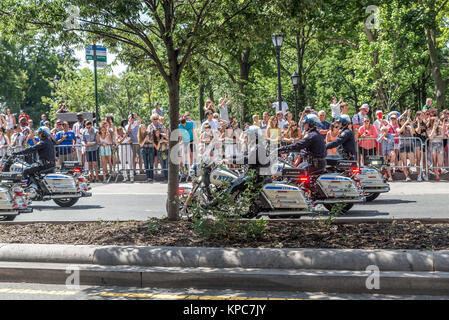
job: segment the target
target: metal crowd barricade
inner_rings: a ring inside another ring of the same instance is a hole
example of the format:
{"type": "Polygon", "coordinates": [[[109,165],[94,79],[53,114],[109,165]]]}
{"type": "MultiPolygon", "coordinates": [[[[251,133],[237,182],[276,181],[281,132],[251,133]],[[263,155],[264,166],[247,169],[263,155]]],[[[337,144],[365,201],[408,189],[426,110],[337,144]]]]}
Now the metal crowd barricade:
{"type": "Polygon", "coordinates": [[[422,152],[426,152],[425,171],[427,176],[431,170],[434,174],[437,169],[440,174],[448,173],[449,169],[449,138],[435,138],[431,139],[427,138],[425,142],[426,148],[427,149],[422,152]]]}
{"type": "Polygon", "coordinates": [[[356,142],[357,154],[358,154],[357,158],[359,163],[359,165],[364,165],[363,164],[369,156],[376,156],[381,155],[381,144],[377,142],[377,138],[359,138],[356,142]]]}
{"type": "MultiPolygon", "coordinates": [[[[420,138],[414,137],[393,137],[393,141],[399,141],[399,144],[393,144],[396,158],[396,162],[388,163],[392,169],[412,169],[412,171],[423,172],[425,169],[426,165],[423,160],[423,142],[420,138]],[[401,153],[406,153],[405,159],[405,163],[402,162],[401,153]]],[[[359,163],[362,164],[370,155],[385,156],[387,155],[382,154],[382,143],[386,142],[377,142],[377,138],[359,138],[357,142],[358,156],[359,163]],[[369,141],[369,143],[364,143],[365,141],[369,141]],[[373,147],[371,148],[365,148],[367,147],[373,147]]]]}
{"type": "Polygon", "coordinates": [[[153,178],[158,170],[161,172],[165,179],[168,177],[168,167],[169,155],[168,150],[164,153],[158,153],[154,147],[153,152],[153,165],[147,164],[148,169],[145,168],[145,162],[142,158],[140,145],[138,144],[122,143],[124,144],[113,145],[113,168],[117,173],[115,181],[117,182],[120,175],[127,180],[128,176],[132,179],[135,173],[143,170],[145,174],[149,170],[153,170],[153,178]],[[155,165],[157,156],[157,168],[155,165]],[[140,166],[140,162],[142,159],[142,166],[140,166]],[[134,162],[136,163],[134,171],[134,162]]]}
{"type": "MultiPolygon", "coordinates": [[[[125,180],[133,179],[135,174],[143,170],[145,174],[147,170],[160,171],[165,176],[164,171],[168,173],[168,151],[167,154],[167,159],[158,159],[158,167],[155,167],[153,162],[153,169],[151,169],[151,165],[147,163],[148,169],[145,169],[145,164],[142,158],[142,166],[140,166],[141,153],[140,152],[140,145],[136,144],[124,143],[119,145],[114,144],[107,146],[111,150],[110,154],[111,158],[112,170],[111,169],[111,164],[105,163],[106,168],[103,168],[103,163],[100,154],[101,154],[100,150],[104,146],[97,146],[96,155],[97,171],[98,175],[103,174],[105,170],[109,175],[109,180],[114,179],[117,183],[120,177],[121,177],[125,180]],[[134,161],[136,162],[135,169],[134,168],[134,161]]],[[[86,147],[82,145],[65,146],[59,145],[55,145],[55,149],[57,157],[57,167],[60,169],[65,161],[79,161],[83,166],[85,171],[89,171],[87,155],[86,147]]],[[[154,155],[153,160],[154,162],[157,155],[157,152],[154,148],[154,155]]],[[[105,151],[107,155],[109,152],[105,151]]]]}

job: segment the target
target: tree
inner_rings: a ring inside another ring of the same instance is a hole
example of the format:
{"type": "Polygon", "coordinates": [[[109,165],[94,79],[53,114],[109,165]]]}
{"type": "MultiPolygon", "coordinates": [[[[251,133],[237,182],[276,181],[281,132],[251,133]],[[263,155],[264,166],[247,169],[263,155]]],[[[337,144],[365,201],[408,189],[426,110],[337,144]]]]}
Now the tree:
{"type": "Polygon", "coordinates": [[[435,95],[437,102],[437,106],[440,110],[444,108],[446,103],[446,91],[449,83],[449,79],[443,79],[441,68],[442,70],[439,54],[440,47],[437,38],[440,31],[439,29],[440,25],[437,21],[439,20],[438,17],[442,12],[446,12],[449,2],[448,0],[443,0],[439,1],[431,0],[430,1],[418,0],[419,4],[422,10],[422,14],[424,17],[424,28],[431,65],[432,76],[434,81],[435,91],[435,95]]]}
{"type": "MultiPolygon", "coordinates": [[[[54,2],[42,1],[34,2],[15,0],[1,2],[0,10],[5,23],[9,25],[9,30],[18,28],[27,29],[31,25],[46,29],[49,33],[58,33],[62,38],[72,41],[86,41],[88,36],[100,39],[106,44],[130,53],[134,59],[141,60],[149,59],[157,69],[168,86],[170,108],[169,112],[170,128],[172,132],[178,128],[180,93],[180,80],[184,69],[191,56],[195,55],[198,47],[212,35],[218,33],[220,28],[248,7],[251,1],[230,1],[228,6],[222,6],[222,2],[217,0],[178,0],[121,0],[109,1],[106,7],[103,0],[83,0],[54,2]],[[65,9],[71,4],[79,8],[78,22],[68,27],[79,33],[67,35],[67,23],[61,23],[71,18],[65,9]]],[[[178,207],[176,200],[178,181],[179,164],[170,161],[169,166],[168,199],[168,219],[178,220],[178,207]]],[[[170,141],[169,147],[171,151],[177,143],[177,139],[170,141]]]]}

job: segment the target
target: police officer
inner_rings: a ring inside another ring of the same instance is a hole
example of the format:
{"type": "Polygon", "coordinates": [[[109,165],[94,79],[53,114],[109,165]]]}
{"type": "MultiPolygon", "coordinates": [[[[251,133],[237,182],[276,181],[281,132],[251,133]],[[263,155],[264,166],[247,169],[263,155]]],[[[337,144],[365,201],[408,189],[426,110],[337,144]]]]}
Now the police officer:
{"type": "Polygon", "coordinates": [[[338,137],[333,141],[326,144],[326,149],[330,149],[337,148],[338,152],[347,160],[357,160],[357,155],[355,139],[353,132],[348,128],[351,123],[350,117],[345,114],[340,116],[339,116],[336,122],[340,124],[341,131],[338,137]]]}
{"type": "Polygon", "coordinates": [[[320,123],[319,117],[314,114],[309,114],[303,119],[304,128],[307,132],[304,138],[293,144],[280,148],[278,153],[298,152],[302,152],[304,158],[309,164],[308,170],[309,174],[318,173],[324,170],[326,166],[326,145],[323,136],[317,131],[317,127],[320,123]]]}
{"type": "Polygon", "coordinates": [[[33,165],[29,168],[25,169],[23,173],[26,177],[37,173],[47,169],[54,168],[55,166],[55,152],[53,143],[50,137],[50,132],[49,128],[45,127],[39,127],[38,132],[39,142],[35,145],[18,152],[14,152],[13,155],[23,155],[35,153],[38,153],[39,159],[39,163],[33,165]]]}

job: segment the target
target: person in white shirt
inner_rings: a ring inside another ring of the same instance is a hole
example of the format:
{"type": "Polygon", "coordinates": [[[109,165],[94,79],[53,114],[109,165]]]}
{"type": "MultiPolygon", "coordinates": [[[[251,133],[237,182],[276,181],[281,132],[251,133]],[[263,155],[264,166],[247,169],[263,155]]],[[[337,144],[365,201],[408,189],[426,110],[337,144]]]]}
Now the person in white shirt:
{"type": "Polygon", "coordinates": [[[232,100],[229,95],[228,91],[225,95],[225,98],[221,98],[219,101],[219,108],[220,118],[228,123],[229,123],[229,119],[228,106],[231,104],[232,100]],[[226,101],[227,98],[227,103],[226,101]]]}
{"type": "Polygon", "coordinates": [[[288,123],[285,119],[284,121],[283,113],[284,112],[280,111],[276,113],[279,128],[284,131],[284,128],[288,127],[288,123]]]}
{"type": "Polygon", "coordinates": [[[155,108],[152,111],[152,115],[156,114],[160,116],[161,117],[162,117],[166,114],[165,113],[162,109],[161,110],[159,104],[157,101],[154,105],[155,108]]]}
{"type": "Polygon", "coordinates": [[[263,112],[263,116],[261,121],[260,122],[260,127],[262,130],[266,130],[266,129],[268,125],[269,119],[270,117],[268,112],[263,112]]]}
{"type": "Polygon", "coordinates": [[[336,97],[334,97],[332,98],[332,102],[330,105],[331,110],[332,114],[332,118],[333,122],[339,117],[341,113],[340,110],[340,105],[343,101],[343,99],[341,96],[339,103],[336,97]]]}
{"type": "Polygon", "coordinates": [[[383,114],[382,110],[377,110],[375,114],[376,114],[376,119],[373,124],[380,133],[383,126],[388,126],[388,124],[387,120],[383,119],[383,114]]]}
{"type": "Polygon", "coordinates": [[[203,122],[201,129],[201,132],[204,132],[204,128],[206,124],[209,124],[211,128],[212,131],[216,131],[219,129],[220,125],[220,124],[217,120],[213,119],[213,114],[211,111],[207,111],[205,115],[207,119],[207,120],[203,122]]]}
{"type": "Polygon", "coordinates": [[[11,141],[11,145],[14,149],[14,152],[23,150],[25,141],[25,138],[22,132],[20,125],[16,125],[14,129],[14,133],[12,134],[11,141]]]}
{"type": "Polygon", "coordinates": [[[75,134],[76,140],[76,146],[77,144],[76,150],[77,158],[78,162],[79,162],[83,163],[82,148],[81,146],[82,142],[82,137],[83,121],[84,121],[83,117],[83,113],[79,112],[81,113],[77,113],[77,122],[73,125],[72,130],[75,134]]]}
{"type": "Polygon", "coordinates": [[[287,103],[284,101],[283,100],[280,108],[279,103],[279,99],[278,97],[278,101],[273,103],[271,103],[270,99],[267,99],[268,103],[268,105],[276,110],[276,114],[280,111],[282,111],[283,115],[284,113],[285,115],[288,110],[289,109],[287,103]]]}

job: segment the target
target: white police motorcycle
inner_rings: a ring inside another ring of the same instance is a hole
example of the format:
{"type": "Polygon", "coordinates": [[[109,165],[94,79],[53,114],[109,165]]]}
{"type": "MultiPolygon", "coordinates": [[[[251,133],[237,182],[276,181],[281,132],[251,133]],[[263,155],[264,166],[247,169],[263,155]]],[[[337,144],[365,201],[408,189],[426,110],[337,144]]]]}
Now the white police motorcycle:
{"type": "MultiPolygon", "coordinates": [[[[22,185],[23,191],[32,201],[45,201],[52,200],[58,205],[62,207],[70,207],[77,203],[78,200],[83,197],[91,197],[91,188],[87,180],[83,177],[70,174],[58,173],[54,173],[55,169],[51,168],[30,176],[24,180],[22,185]]],[[[1,158],[1,173],[7,173],[9,172],[22,174],[25,169],[31,168],[37,164],[31,164],[25,161],[22,156],[11,155],[1,158]]]]}
{"type": "MultiPolygon", "coordinates": [[[[296,168],[278,158],[276,153],[275,160],[271,161],[269,165],[259,167],[253,184],[260,189],[260,193],[249,207],[249,212],[242,217],[251,218],[262,215],[281,217],[308,215],[317,211],[317,206],[321,204],[331,212],[337,207],[340,213],[344,213],[351,209],[354,203],[361,203],[365,201],[363,194],[358,185],[354,180],[336,173],[326,173],[315,176],[308,175],[306,168],[296,168]]],[[[231,193],[236,199],[246,190],[246,182],[249,177],[246,170],[241,175],[222,164],[213,162],[203,161],[198,168],[198,173],[191,186],[180,186],[178,193],[182,215],[188,216],[194,200],[204,209],[217,205],[217,199],[213,196],[224,192],[231,193]]]]}

